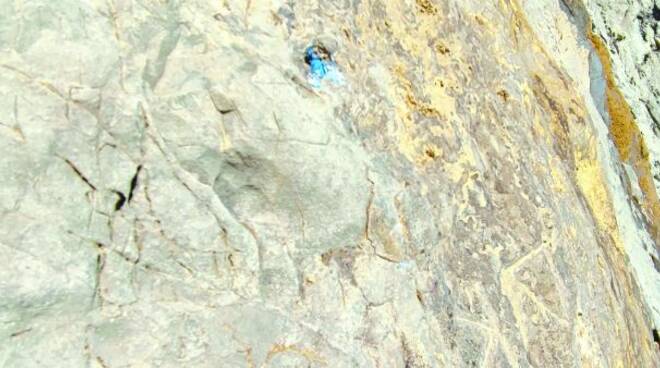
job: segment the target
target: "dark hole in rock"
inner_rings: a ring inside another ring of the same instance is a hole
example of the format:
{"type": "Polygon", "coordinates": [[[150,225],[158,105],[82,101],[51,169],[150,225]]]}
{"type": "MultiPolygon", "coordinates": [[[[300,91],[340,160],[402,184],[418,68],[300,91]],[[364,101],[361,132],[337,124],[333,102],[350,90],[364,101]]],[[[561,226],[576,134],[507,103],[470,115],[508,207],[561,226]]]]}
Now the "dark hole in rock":
{"type": "Polygon", "coordinates": [[[312,59],[317,58],[321,60],[332,60],[331,54],[329,50],[323,45],[319,43],[317,43],[307,48],[305,55],[304,60],[307,65],[311,65],[312,59]]]}
{"type": "Polygon", "coordinates": [[[657,4],[655,4],[652,11],[653,17],[656,21],[660,21],[660,6],[659,8],[657,4]]]}
{"type": "Polygon", "coordinates": [[[660,335],[657,329],[653,329],[652,331],[653,337],[654,342],[660,346],[660,335]]]}
{"type": "Polygon", "coordinates": [[[498,96],[499,96],[506,102],[508,100],[509,96],[508,92],[506,90],[502,89],[497,92],[498,96]]]}
{"type": "Polygon", "coordinates": [[[440,54],[445,55],[449,54],[450,52],[450,50],[443,44],[439,43],[436,45],[436,49],[440,54]]]}
{"type": "Polygon", "coordinates": [[[129,203],[132,199],[134,194],[134,191],[137,186],[138,181],[138,177],[142,168],[142,165],[138,165],[135,174],[131,180],[130,184],[130,188],[128,196],[128,199],[129,203]]]}
{"type": "Polygon", "coordinates": [[[114,192],[116,195],[117,193],[118,199],[115,204],[115,211],[119,211],[123,207],[126,202],[126,197],[122,192],[118,191],[115,190],[114,192]]]}

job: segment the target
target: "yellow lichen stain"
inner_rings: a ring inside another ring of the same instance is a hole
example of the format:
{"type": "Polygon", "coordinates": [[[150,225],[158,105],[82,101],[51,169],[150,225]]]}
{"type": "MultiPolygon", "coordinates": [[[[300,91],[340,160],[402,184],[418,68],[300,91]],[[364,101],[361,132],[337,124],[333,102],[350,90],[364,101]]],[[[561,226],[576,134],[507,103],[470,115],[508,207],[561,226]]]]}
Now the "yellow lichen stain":
{"type": "Polygon", "coordinates": [[[600,37],[589,31],[589,38],[601,62],[603,69],[603,73],[606,80],[607,87],[606,94],[608,115],[610,115],[611,123],[610,131],[612,135],[622,160],[626,161],[629,159],[630,153],[635,136],[639,134],[631,111],[624,97],[620,91],[616,86],[612,69],[612,65],[606,45],[600,37]]]}
{"type": "Polygon", "coordinates": [[[557,68],[552,58],[543,45],[536,36],[525,15],[525,12],[518,2],[518,0],[500,0],[500,6],[504,9],[511,11],[512,15],[512,19],[510,23],[510,30],[513,36],[513,43],[521,49],[533,51],[541,55],[545,56],[544,62],[547,62],[556,69],[557,68]]]}
{"type": "MultiPolygon", "coordinates": [[[[438,41],[438,47],[429,47],[428,40],[437,38],[438,30],[443,18],[437,4],[427,0],[419,0],[411,5],[424,14],[417,16],[414,27],[410,23],[410,4],[403,2],[384,2],[384,19],[389,25],[388,30],[408,56],[402,60],[394,54],[383,61],[389,68],[392,79],[388,84],[388,97],[395,102],[396,129],[395,133],[399,150],[407,159],[421,166],[431,161],[426,148],[431,144],[429,132],[435,126],[447,123],[448,118],[455,115],[456,105],[455,99],[451,94],[456,83],[451,69],[440,77],[436,72],[438,64],[460,68],[464,68],[454,61],[460,57],[461,47],[448,40],[438,41]],[[419,116],[425,118],[424,127],[420,126],[419,116]],[[409,60],[415,60],[412,65],[409,60]]],[[[371,36],[378,40],[381,36],[375,31],[371,36]]]]}
{"type": "Polygon", "coordinates": [[[533,74],[531,90],[536,99],[548,114],[551,135],[555,143],[554,147],[560,158],[570,166],[573,166],[575,181],[588,204],[596,224],[603,234],[608,234],[619,252],[624,252],[624,245],[619,232],[613,204],[601,166],[598,161],[595,143],[592,138],[578,144],[570,139],[577,134],[571,134],[571,130],[581,130],[585,126],[574,124],[586,114],[579,104],[572,100],[566,86],[557,79],[544,78],[539,74],[533,74]],[[566,111],[572,112],[578,119],[568,115],[566,111]]]}
{"type": "Polygon", "coordinates": [[[590,23],[587,27],[587,34],[601,62],[606,83],[606,107],[610,120],[610,133],[622,161],[632,165],[638,178],[638,184],[644,195],[641,206],[651,228],[651,233],[656,242],[660,241],[660,202],[655,187],[648,155],[648,150],[631,109],[622,93],[617,86],[609,53],[606,45],[602,38],[592,32],[590,23]]]}
{"type": "MultiPolygon", "coordinates": [[[[412,83],[406,78],[404,66],[400,64],[394,67],[391,72],[396,81],[394,84],[390,95],[394,101],[399,100],[403,102],[395,105],[396,114],[399,122],[397,129],[397,135],[399,143],[399,150],[403,154],[410,160],[419,164],[424,164],[436,157],[429,157],[429,147],[433,147],[430,143],[421,138],[417,137],[415,124],[414,113],[418,113],[427,118],[439,120],[441,114],[434,104],[426,102],[416,97],[414,92],[412,83]]],[[[431,148],[436,153],[437,149],[431,148]]]]}
{"type": "Polygon", "coordinates": [[[609,194],[604,184],[604,179],[600,166],[594,158],[590,159],[586,158],[577,158],[576,163],[576,181],[591,208],[592,214],[596,221],[597,226],[606,234],[609,234],[612,238],[619,251],[624,251],[624,246],[619,234],[617,223],[613,215],[613,208],[609,194]]]}
{"type": "Polygon", "coordinates": [[[550,164],[550,172],[552,180],[552,187],[555,192],[560,193],[565,193],[567,190],[566,180],[564,174],[560,170],[556,164],[550,164]]]}
{"type": "MultiPolygon", "coordinates": [[[[414,132],[415,126],[413,113],[417,113],[427,118],[433,119],[437,124],[441,124],[450,117],[456,115],[456,99],[448,94],[448,89],[455,85],[450,75],[445,78],[433,78],[431,83],[424,84],[422,91],[428,96],[428,100],[418,97],[411,81],[407,78],[405,66],[399,63],[390,71],[395,81],[393,100],[402,100],[403,104],[396,105],[397,116],[403,124],[399,131],[400,150],[413,162],[422,163],[428,162],[429,155],[426,148],[431,144],[417,137],[414,132]]],[[[436,128],[432,124],[431,128],[436,128]]]]}
{"type": "Polygon", "coordinates": [[[423,143],[416,139],[414,133],[415,124],[411,115],[411,106],[414,106],[413,98],[408,96],[408,90],[411,88],[408,81],[400,82],[402,66],[398,65],[393,68],[393,74],[400,83],[392,83],[388,92],[390,100],[396,101],[403,96],[404,103],[395,104],[396,120],[396,135],[398,142],[398,151],[411,161],[415,162],[419,159],[421,149],[423,143]]]}
{"type": "Polygon", "coordinates": [[[445,80],[445,79],[436,78],[433,84],[430,85],[428,93],[430,100],[430,104],[434,110],[438,111],[438,116],[448,118],[456,114],[456,99],[447,93],[448,88],[454,87],[454,83],[449,79],[445,80]]]}
{"type": "Polygon", "coordinates": [[[326,360],[322,358],[319,354],[312,350],[307,348],[301,348],[294,345],[274,344],[268,352],[266,358],[266,362],[270,362],[275,355],[283,353],[293,353],[301,356],[311,363],[317,363],[323,365],[327,365],[326,360]]]}
{"type": "Polygon", "coordinates": [[[595,142],[591,139],[576,147],[571,139],[570,129],[578,130],[584,127],[573,124],[565,112],[570,110],[567,106],[573,107],[573,113],[581,116],[585,114],[582,108],[571,101],[565,87],[557,81],[549,81],[535,74],[534,79],[536,83],[533,89],[537,98],[550,114],[550,121],[552,135],[558,144],[556,147],[563,160],[570,161],[574,168],[574,178],[590,209],[596,225],[602,233],[608,235],[619,252],[623,253],[625,248],[617,225],[613,203],[604,175],[603,169],[598,161],[595,142]]]}
{"type": "Polygon", "coordinates": [[[561,158],[570,162],[571,158],[570,156],[571,146],[570,136],[569,119],[564,111],[564,106],[551,95],[550,90],[560,91],[557,87],[553,80],[549,81],[544,80],[537,74],[533,75],[532,92],[540,104],[548,114],[550,122],[550,126],[554,140],[554,148],[561,158]],[[546,85],[550,83],[549,87],[546,85]]]}
{"type": "MultiPolygon", "coordinates": [[[[559,125],[550,130],[552,137],[559,133],[569,146],[566,152],[571,153],[570,158],[574,167],[574,177],[575,183],[586,200],[595,223],[599,231],[600,242],[612,243],[617,252],[611,252],[612,248],[604,247],[605,253],[609,260],[598,257],[598,266],[603,273],[608,273],[613,269],[617,275],[615,279],[625,283],[624,292],[625,301],[619,300],[621,304],[629,306],[639,305],[639,298],[634,294],[635,287],[626,266],[624,243],[619,231],[615,215],[614,207],[604,172],[597,155],[597,145],[593,134],[586,130],[589,126],[584,124],[587,114],[582,107],[584,103],[574,100],[570,88],[556,79],[554,85],[545,77],[539,77],[536,81],[548,86],[544,88],[536,86],[532,88],[536,92],[535,97],[548,113],[559,116],[549,116],[551,125],[559,125]],[[561,123],[562,118],[566,121],[565,125],[561,123]]],[[[634,360],[628,348],[612,357],[616,366],[629,366],[634,360]]],[[[630,334],[640,331],[640,327],[645,325],[642,312],[629,314],[630,321],[634,320],[637,327],[634,331],[630,329],[624,330],[628,339],[632,338],[630,334]]],[[[647,354],[650,350],[647,343],[642,345],[647,354]]],[[[645,340],[644,336],[638,340],[645,340]]],[[[571,229],[574,233],[577,229],[571,229]]]]}
{"type": "Polygon", "coordinates": [[[548,146],[552,146],[552,142],[553,138],[549,133],[548,135],[544,124],[538,116],[535,117],[532,123],[532,132],[535,139],[543,141],[543,145],[544,144],[548,146]]]}
{"type": "MultiPolygon", "coordinates": [[[[625,336],[619,339],[625,343],[621,350],[613,351],[608,360],[616,366],[631,366],[635,360],[643,362],[653,361],[653,352],[647,348],[648,343],[641,345],[642,349],[629,348],[632,339],[648,341],[648,336],[639,336],[645,332],[646,323],[643,310],[640,306],[640,300],[630,275],[625,257],[622,252],[623,244],[615,217],[614,208],[604,170],[597,155],[598,147],[592,127],[584,122],[589,120],[589,114],[584,110],[585,102],[574,98],[577,94],[571,83],[563,74],[550,55],[535,37],[517,0],[500,0],[501,6],[512,12],[516,22],[512,22],[511,30],[520,51],[524,51],[538,67],[536,74],[541,76],[542,86],[534,85],[533,78],[530,78],[531,86],[527,95],[523,92],[524,100],[528,95],[531,101],[522,101],[528,111],[536,110],[540,106],[543,111],[535,116],[541,118],[541,124],[546,124],[546,128],[536,128],[536,133],[540,135],[544,133],[560,144],[554,144],[561,159],[553,159],[551,163],[554,167],[550,170],[556,185],[569,189],[574,186],[581,192],[591,211],[593,220],[599,231],[595,232],[608,260],[599,258],[598,267],[603,268],[603,274],[610,275],[614,272],[614,279],[622,282],[626,285],[621,287],[625,300],[620,300],[615,304],[625,306],[625,316],[618,309],[610,308],[614,326],[623,328],[625,336]],[[643,356],[634,357],[635,351],[643,356]]],[[[502,292],[511,300],[514,316],[524,318],[525,314],[521,307],[523,301],[510,268],[501,273],[502,292]]],[[[567,231],[570,239],[577,240],[577,235],[584,232],[583,228],[572,226],[567,231]]],[[[525,329],[521,331],[523,343],[527,341],[525,329]]],[[[613,291],[609,298],[618,297],[613,291]]]]}
{"type": "Polygon", "coordinates": [[[456,184],[463,180],[464,176],[468,174],[469,170],[477,165],[477,160],[474,152],[469,146],[465,149],[461,149],[458,158],[455,162],[444,162],[445,173],[447,176],[447,178],[456,184]]]}
{"type": "Polygon", "coordinates": [[[398,66],[394,68],[393,73],[396,77],[400,85],[403,89],[403,94],[404,101],[408,108],[412,112],[418,112],[426,117],[438,117],[441,115],[439,110],[434,107],[435,104],[421,101],[415,96],[411,82],[406,77],[402,66],[398,66]]]}
{"type": "Polygon", "coordinates": [[[504,0],[500,0],[499,5],[502,9],[511,11],[511,18],[508,23],[511,39],[516,46],[524,45],[525,47],[536,46],[533,44],[528,44],[527,42],[523,42],[523,37],[527,37],[534,34],[531,28],[527,23],[527,19],[524,15],[524,13],[516,1],[504,0]]]}

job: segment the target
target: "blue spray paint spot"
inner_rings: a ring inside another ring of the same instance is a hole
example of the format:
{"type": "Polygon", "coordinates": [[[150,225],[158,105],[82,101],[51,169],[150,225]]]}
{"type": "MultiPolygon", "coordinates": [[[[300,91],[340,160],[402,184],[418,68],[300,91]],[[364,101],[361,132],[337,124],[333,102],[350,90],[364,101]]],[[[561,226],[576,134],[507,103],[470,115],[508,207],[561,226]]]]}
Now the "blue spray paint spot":
{"type": "Polygon", "coordinates": [[[332,58],[330,53],[324,46],[317,44],[307,48],[305,52],[305,63],[309,66],[308,81],[313,88],[320,88],[322,80],[329,80],[335,85],[342,85],[344,82],[344,78],[337,65],[332,58]]]}

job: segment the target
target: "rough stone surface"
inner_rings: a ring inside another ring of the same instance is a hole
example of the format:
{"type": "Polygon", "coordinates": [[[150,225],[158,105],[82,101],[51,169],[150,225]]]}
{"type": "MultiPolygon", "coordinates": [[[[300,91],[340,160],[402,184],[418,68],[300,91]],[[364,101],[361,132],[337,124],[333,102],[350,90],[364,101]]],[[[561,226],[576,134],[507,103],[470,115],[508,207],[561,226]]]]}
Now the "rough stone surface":
{"type": "Polygon", "coordinates": [[[660,151],[659,134],[657,3],[649,0],[611,1],[513,0],[319,1],[205,0],[0,1],[0,254],[6,262],[0,270],[0,367],[660,367],[660,352],[651,332],[660,326],[660,288],[656,207],[660,151]],[[347,80],[344,86],[312,90],[306,83],[302,51],[316,38],[330,47],[347,80]]]}

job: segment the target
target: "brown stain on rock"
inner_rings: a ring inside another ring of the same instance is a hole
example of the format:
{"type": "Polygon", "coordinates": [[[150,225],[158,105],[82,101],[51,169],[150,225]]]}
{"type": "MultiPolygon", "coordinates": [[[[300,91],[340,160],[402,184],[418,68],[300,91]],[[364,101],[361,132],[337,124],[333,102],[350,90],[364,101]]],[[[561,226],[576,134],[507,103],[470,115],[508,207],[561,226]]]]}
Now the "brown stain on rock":
{"type": "Polygon", "coordinates": [[[430,104],[420,100],[416,97],[414,92],[412,83],[407,79],[403,70],[399,67],[394,69],[394,73],[398,76],[398,80],[399,80],[404,90],[404,100],[406,105],[410,111],[415,111],[421,114],[426,117],[438,117],[440,114],[438,110],[430,104]]]}
{"type": "Polygon", "coordinates": [[[552,132],[555,138],[554,149],[564,161],[572,166],[571,153],[571,143],[569,133],[568,119],[562,106],[551,97],[542,79],[538,74],[533,76],[532,90],[537,100],[545,110],[551,112],[550,117],[550,123],[552,132]]]}
{"type": "Polygon", "coordinates": [[[437,14],[437,9],[432,3],[430,0],[416,0],[416,3],[421,13],[430,15],[434,15],[437,14]]]}

